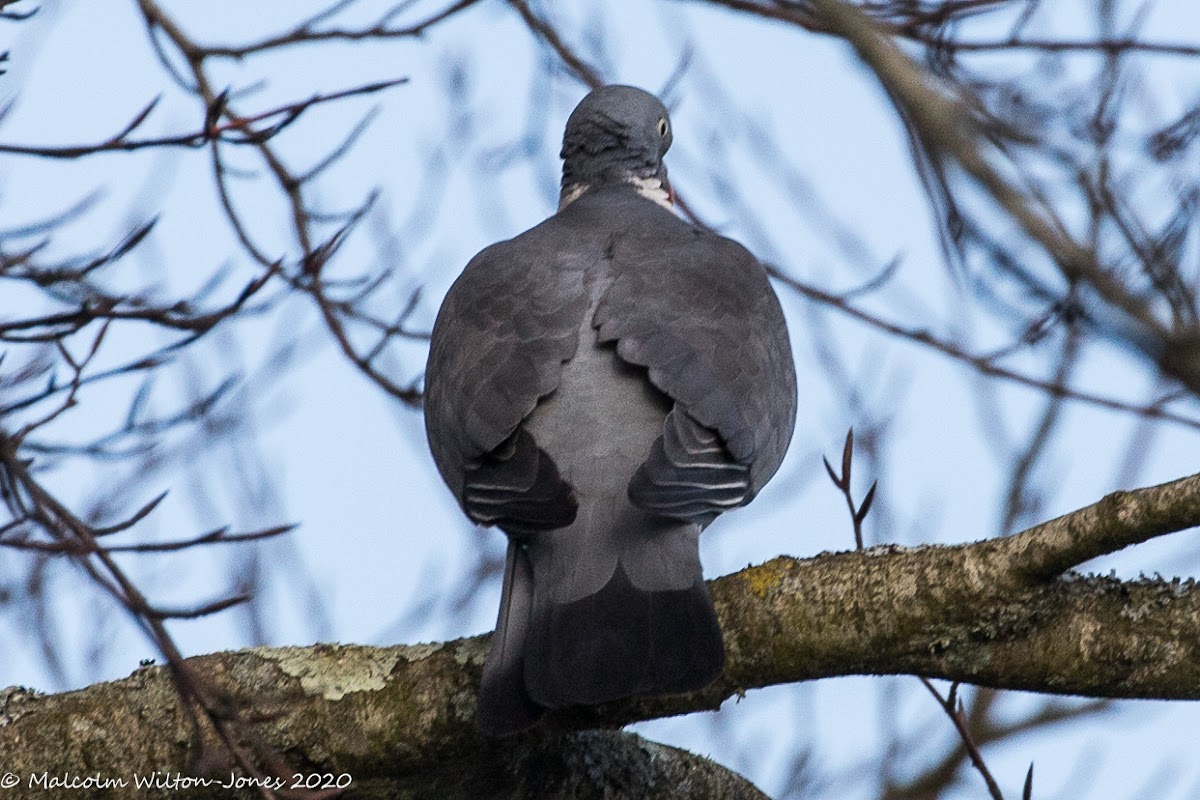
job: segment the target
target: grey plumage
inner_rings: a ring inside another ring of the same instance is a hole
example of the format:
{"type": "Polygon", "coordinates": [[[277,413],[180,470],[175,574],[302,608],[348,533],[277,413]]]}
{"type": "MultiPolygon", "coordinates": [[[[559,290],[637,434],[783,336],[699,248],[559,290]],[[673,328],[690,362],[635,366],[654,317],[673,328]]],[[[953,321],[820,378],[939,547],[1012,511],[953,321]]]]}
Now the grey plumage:
{"type": "Polygon", "coordinates": [[[655,97],[632,87],[608,86],[590,93],[570,116],[564,138],[563,204],[555,216],[513,239],[490,246],[473,259],[449,291],[435,323],[426,376],[425,411],[429,443],[439,470],[471,520],[500,526],[509,536],[503,596],[480,696],[479,724],[493,734],[521,729],[546,709],[701,688],[715,678],[723,665],[723,645],[699,564],[698,535],[721,512],[748,503],[777,470],[795,425],[795,371],[781,310],[760,263],[737,243],[691,226],[661,205],[670,194],[662,159],[672,137],[667,111],[655,97]]]}

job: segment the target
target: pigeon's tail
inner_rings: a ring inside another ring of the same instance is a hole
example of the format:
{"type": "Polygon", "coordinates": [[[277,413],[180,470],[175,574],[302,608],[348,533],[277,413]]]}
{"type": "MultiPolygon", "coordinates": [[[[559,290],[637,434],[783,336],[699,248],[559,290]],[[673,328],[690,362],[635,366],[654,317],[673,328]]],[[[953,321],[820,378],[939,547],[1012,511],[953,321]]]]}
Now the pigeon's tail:
{"type": "Polygon", "coordinates": [[[600,591],[572,603],[547,605],[533,624],[539,629],[529,639],[529,655],[526,667],[527,690],[537,703],[550,707],[597,704],[630,696],[668,694],[700,689],[713,681],[723,666],[723,644],[708,592],[702,581],[684,590],[650,591],[637,588],[620,567],[600,591]]]}
{"type": "Polygon", "coordinates": [[[576,705],[592,705],[631,696],[675,693],[699,689],[712,681],[723,667],[724,653],[721,632],[700,567],[696,526],[639,515],[635,524],[624,524],[610,534],[556,538],[556,532],[547,535],[543,549],[531,549],[534,584],[534,595],[526,641],[524,670],[526,691],[536,704],[552,708],[576,705]]]}
{"type": "Polygon", "coordinates": [[[530,700],[524,680],[525,645],[534,593],[531,563],[525,550],[515,539],[510,539],[507,551],[500,610],[483,673],[477,709],[478,724],[482,731],[490,735],[501,735],[517,731],[531,724],[543,713],[543,709],[530,700]]]}
{"type": "Polygon", "coordinates": [[[570,535],[571,529],[549,532],[520,545],[510,541],[500,615],[483,677],[477,716],[483,732],[498,736],[525,728],[548,708],[597,704],[632,696],[677,693],[700,689],[716,678],[725,663],[721,632],[699,564],[696,526],[657,520],[647,526],[645,517],[633,536],[600,538],[570,535]],[[616,547],[616,538],[625,538],[625,547],[616,547]],[[586,542],[591,553],[580,551],[586,542]]]}

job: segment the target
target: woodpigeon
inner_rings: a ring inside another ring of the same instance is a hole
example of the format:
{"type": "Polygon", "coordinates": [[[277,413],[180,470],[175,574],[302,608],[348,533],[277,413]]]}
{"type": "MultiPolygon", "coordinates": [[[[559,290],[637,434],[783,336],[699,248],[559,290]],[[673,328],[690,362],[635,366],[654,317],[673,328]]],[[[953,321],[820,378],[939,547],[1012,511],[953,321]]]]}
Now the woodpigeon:
{"type": "Polygon", "coordinates": [[[701,572],[698,534],[722,512],[748,503],[777,470],[793,433],[796,409],[795,372],[784,316],[761,264],[740,244],[685,222],[675,215],[663,157],[673,140],[668,111],[655,96],[634,87],[610,84],[588,94],[568,118],[561,153],[564,164],[559,210],[523,235],[489,246],[471,260],[444,299],[433,330],[425,382],[427,437],[438,469],[468,516],[481,525],[497,525],[509,536],[501,605],[482,679],[477,721],[486,733],[498,735],[523,729],[549,709],[700,689],[717,677],[725,662],[721,631],[701,572]]]}

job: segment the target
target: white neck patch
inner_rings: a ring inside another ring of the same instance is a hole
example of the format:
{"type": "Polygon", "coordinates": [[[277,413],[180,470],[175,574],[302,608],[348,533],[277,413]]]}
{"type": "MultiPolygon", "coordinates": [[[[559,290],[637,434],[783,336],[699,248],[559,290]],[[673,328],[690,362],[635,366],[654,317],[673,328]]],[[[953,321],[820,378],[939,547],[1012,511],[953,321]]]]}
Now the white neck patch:
{"type": "Polygon", "coordinates": [[[669,192],[664,188],[662,179],[655,177],[644,178],[630,177],[629,182],[634,185],[641,196],[652,201],[669,210],[673,210],[673,206],[669,192]]]}
{"type": "Polygon", "coordinates": [[[560,195],[560,202],[558,208],[560,211],[565,208],[572,202],[577,199],[590,188],[588,184],[581,184],[573,184],[562,189],[560,195]]]}
{"type": "MultiPolygon", "coordinates": [[[[643,178],[631,176],[626,180],[637,189],[639,195],[656,203],[669,210],[673,210],[673,205],[668,191],[664,188],[662,179],[654,177],[643,178]]],[[[564,187],[560,195],[560,202],[558,207],[560,211],[584,194],[591,185],[579,183],[564,187]]]]}

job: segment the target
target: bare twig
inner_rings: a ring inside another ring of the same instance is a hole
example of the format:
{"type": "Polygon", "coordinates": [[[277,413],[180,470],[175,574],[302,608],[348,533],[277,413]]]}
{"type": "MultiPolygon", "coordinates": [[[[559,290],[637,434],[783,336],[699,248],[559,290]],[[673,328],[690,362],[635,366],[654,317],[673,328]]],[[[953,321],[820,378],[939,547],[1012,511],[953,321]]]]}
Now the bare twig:
{"type": "MultiPolygon", "coordinates": [[[[928,679],[921,677],[920,681],[936,699],[954,725],[967,750],[972,764],[982,777],[993,800],[1003,800],[1002,794],[994,778],[991,774],[968,728],[961,700],[957,698],[958,683],[952,683],[949,694],[944,698],[928,679]]],[[[1027,778],[1027,783],[1032,779],[1027,778]]]]}
{"type": "Polygon", "coordinates": [[[826,458],[822,458],[827,473],[834,484],[843,494],[852,520],[856,546],[859,551],[864,548],[863,523],[871,508],[877,488],[877,481],[873,481],[861,503],[856,505],[851,490],[851,473],[853,450],[853,429],[849,429],[845,439],[841,462],[841,474],[836,473],[826,458]]]}
{"type": "MultiPolygon", "coordinates": [[[[372,94],[408,83],[408,77],[373,83],[333,93],[315,95],[308,99],[279,106],[269,110],[223,122],[209,121],[197,131],[182,134],[144,139],[129,139],[130,135],[145,121],[157,103],[157,98],[137,113],[121,131],[102,142],[82,145],[51,147],[0,143],[0,153],[60,159],[72,159],[112,152],[128,152],[153,148],[202,147],[216,140],[232,144],[257,144],[271,138],[296,121],[305,112],[314,107],[352,97],[372,94]],[[282,118],[266,129],[256,130],[252,127],[254,123],[270,120],[277,117],[282,118]]],[[[208,116],[212,116],[212,110],[220,110],[222,103],[215,103],[209,107],[208,116]]]]}

